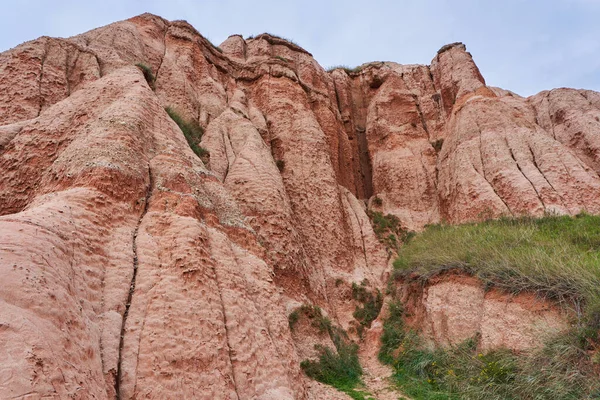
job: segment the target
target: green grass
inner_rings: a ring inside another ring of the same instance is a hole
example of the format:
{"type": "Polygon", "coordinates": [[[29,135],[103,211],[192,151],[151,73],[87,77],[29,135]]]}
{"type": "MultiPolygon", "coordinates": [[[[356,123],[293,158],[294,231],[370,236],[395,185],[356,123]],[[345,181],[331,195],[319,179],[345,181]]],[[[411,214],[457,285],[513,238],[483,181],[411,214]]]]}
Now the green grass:
{"type": "Polygon", "coordinates": [[[460,269],[478,277],[490,287],[496,287],[512,293],[530,291],[573,307],[578,311],[571,329],[545,342],[539,350],[517,353],[501,349],[484,354],[477,351],[478,337],[452,348],[431,350],[424,347],[418,336],[404,326],[402,305],[397,302],[390,303],[390,315],[384,322],[380,360],[394,367],[396,384],[408,395],[415,399],[563,399],[569,400],[600,398],[600,380],[597,375],[600,344],[600,218],[583,214],[576,217],[549,216],[539,219],[525,218],[491,221],[455,226],[438,225],[429,227],[402,248],[394,265],[397,274],[407,279],[427,279],[445,270],[460,269]]]}
{"type": "Polygon", "coordinates": [[[399,219],[395,216],[391,214],[384,215],[383,213],[376,211],[368,211],[368,216],[370,217],[373,229],[379,241],[395,252],[399,251],[401,243],[408,242],[415,234],[401,228],[399,219]]]}
{"type": "Polygon", "coordinates": [[[203,128],[195,121],[185,121],[171,106],[164,109],[175,123],[176,122],[183,133],[190,147],[198,157],[204,159],[209,155],[208,151],[199,145],[200,142],[204,133],[203,128]]]}
{"type": "Polygon", "coordinates": [[[383,297],[381,293],[378,289],[375,291],[369,291],[366,286],[367,282],[363,281],[360,286],[353,282],[352,287],[352,298],[363,304],[360,306],[356,306],[353,317],[360,323],[358,333],[361,339],[365,328],[370,328],[371,324],[378,316],[383,304],[383,297]]]}
{"type": "Polygon", "coordinates": [[[600,383],[590,365],[584,365],[585,354],[573,342],[569,335],[549,341],[542,349],[529,353],[517,354],[510,351],[501,349],[485,353],[477,352],[477,337],[451,348],[431,350],[425,349],[416,334],[408,332],[402,338],[399,350],[389,363],[395,367],[395,381],[402,391],[416,400],[425,399],[495,399],[499,400],[510,399],[550,399],[572,400],[598,398],[600,394],[600,383]]]}
{"type": "Polygon", "coordinates": [[[301,362],[301,367],[306,375],[322,383],[332,386],[341,391],[347,394],[354,399],[361,400],[367,400],[366,393],[356,388],[362,386],[361,378],[362,372],[358,357],[358,345],[341,339],[336,342],[337,352],[325,347],[318,347],[320,354],[319,359],[315,361],[309,360],[305,360],[301,362]]]}
{"type": "Polygon", "coordinates": [[[288,319],[289,325],[291,330],[294,330],[297,323],[303,315],[310,320],[312,326],[318,329],[320,333],[329,333],[331,336],[333,331],[332,325],[330,319],[323,315],[321,308],[315,305],[304,304],[290,313],[288,319]]]}
{"type": "Polygon", "coordinates": [[[318,306],[305,304],[293,311],[288,317],[290,329],[294,330],[297,323],[304,316],[309,319],[312,326],[318,329],[320,333],[327,333],[334,343],[336,350],[317,345],[316,349],[320,352],[318,360],[303,360],[300,365],[307,376],[320,382],[334,387],[339,390],[358,400],[368,400],[368,394],[358,389],[362,384],[361,378],[362,370],[358,357],[358,345],[350,341],[344,331],[338,327],[334,327],[329,319],[322,314],[322,310],[318,306]]]}
{"type": "Polygon", "coordinates": [[[142,70],[145,79],[149,85],[152,90],[156,89],[155,88],[155,79],[156,79],[150,67],[142,63],[137,63],[136,66],[142,70]]]}
{"type": "Polygon", "coordinates": [[[337,69],[341,69],[345,71],[348,74],[357,73],[364,69],[364,66],[359,66],[352,68],[346,65],[338,65],[327,68],[326,72],[332,72],[337,69]]]}
{"type": "Polygon", "coordinates": [[[441,225],[431,226],[404,246],[394,264],[397,274],[407,275],[413,273],[426,279],[446,269],[461,269],[480,278],[485,284],[513,293],[532,291],[544,297],[571,304],[586,304],[589,311],[598,311],[600,303],[600,217],[582,214],[575,217],[563,216],[549,216],[538,219],[528,218],[504,219],[454,226],[441,225]]]}

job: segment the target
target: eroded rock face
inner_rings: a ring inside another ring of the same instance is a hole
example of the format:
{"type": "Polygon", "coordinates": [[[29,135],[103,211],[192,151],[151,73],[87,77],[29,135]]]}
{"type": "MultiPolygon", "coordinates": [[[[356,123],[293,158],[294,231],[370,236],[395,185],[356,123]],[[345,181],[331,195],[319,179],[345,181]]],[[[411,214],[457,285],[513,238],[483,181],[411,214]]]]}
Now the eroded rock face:
{"type": "Polygon", "coordinates": [[[433,344],[444,346],[458,345],[467,340],[477,338],[479,347],[483,351],[500,348],[505,348],[520,351],[535,348],[548,339],[569,328],[567,315],[552,302],[538,298],[534,295],[526,293],[515,295],[506,294],[496,290],[485,291],[480,281],[472,277],[459,274],[446,274],[429,281],[424,288],[404,287],[404,302],[410,305],[407,310],[409,321],[416,328],[433,344]]]}
{"type": "MultiPolygon", "coordinates": [[[[367,280],[372,288],[384,288],[391,255],[376,238],[367,215],[368,208],[396,215],[405,229],[421,229],[424,225],[444,221],[456,223],[503,215],[600,212],[599,96],[596,92],[561,89],[524,99],[508,91],[487,87],[465,46],[457,43],[441,50],[430,66],[371,63],[356,71],[325,71],[306,50],[267,33],[250,39],[232,35],[217,49],[187,23],[146,14],[66,39],[40,38],[0,54],[0,267],[6,283],[0,291],[0,348],[6,356],[0,364],[0,397],[144,398],[269,399],[337,398],[328,388],[305,381],[298,364],[305,355],[287,325],[290,306],[314,302],[326,310],[333,322],[347,329],[354,324],[350,285],[367,280]],[[206,130],[201,143],[211,154],[206,165],[192,152],[179,128],[163,109],[168,106],[206,130]],[[146,64],[156,79],[148,83],[136,63],[146,64]]],[[[520,303],[479,296],[480,312],[494,329],[515,325],[499,314],[534,321],[520,303]]],[[[433,315],[444,290],[432,288],[428,305],[433,315]]],[[[513,346],[513,338],[498,338],[489,333],[488,346],[513,346]]],[[[463,338],[463,329],[473,321],[457,321],[448,334],[463,338]]],[[[460,290],[480,293],[471,285],[460,290]]]]}

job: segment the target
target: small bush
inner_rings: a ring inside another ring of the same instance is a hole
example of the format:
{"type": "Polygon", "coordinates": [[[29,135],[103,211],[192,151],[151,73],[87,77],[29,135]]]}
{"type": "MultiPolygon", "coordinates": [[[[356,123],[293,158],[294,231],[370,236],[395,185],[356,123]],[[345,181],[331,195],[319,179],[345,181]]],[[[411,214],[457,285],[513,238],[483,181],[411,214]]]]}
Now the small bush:
{"type": "Polygon", "coordinates": [[[152,90],[156,89],[155,88],[155,77],[150,67],[142,63],[139,63],[135,64],[143,73],[145,79],[152,90]]]}
{"type": "Polygon", "coordinates": [[[290,61],[286,58],[281,56],[276,55],[276,56],[273,57],[277,59],[278,59],[284,62],[288,63],[290,61]]]}
{"type": "Polygon", "coordinates": [[[209,155],[208,151],[199,145],[200,142],[204,133],[203,128],[195,121],[185,121],[175,110],[170,107],[164,108],[168,114],[179,127],[183,133],[190,147],[198,157],[204,160],[209,155]]]}
{"type": "Polygon", "coordinates": [[[351,343],[341,342],[337,347],[337,353],[331,349],[320,346],[316,348],[321,352],[318,361],[305,360],[300,363],[301,367],[307,376],[322,383],[330,385],[356,399],[365,399],[365,394],[354,389],[361,384],[362,369],[358,357],[358,345],[351,343]]]}
{"type": "Polygon", "coordinates": [[[306,316],[311,322],[311,325],[319,330],[320,333],[327,333],[332,335],[333,330],[331,322],[327,317],[323,315],[321,308],[315,305],[304,304],[300,307],[292,312],[288,317],[289,326],[291,330],[294,330],[295,326],[299,320],[302,315],[306,316]]]}
{"type": "Polygon", "coordinates": [[[391,214],[384,215],[383,213],[375,211],[369,211],[368,215],[371,219],[374,232],[380,242],[384,244],[390,249],[396,252],[398,252],[401,243],[407,242],[409,240],[414,236],[414,233],[405,230],[401,228],[399,219],[395,216],[391,214]]]}
{"type": "Polygon", "coordinates": [[[359,285],[352,283],[352,298],[363,304],[361,306],[356,306],[353,316],[360,324],[362,329],[359,330],[359,336],[362,336],[363,328],[369,328],[371,324],[378,316],[383,303],[383,297],[380,291],[377,288],[375,294],[367,289],[365,280],[359,285]]]}
{"type": "Polygon", "coordinates": [[[381,207],[383,205],[383,201],[380,197],[376,196],[375,196],[373,200],[373,204],[376,206],[381,207]]]}
{"type": "Polygon", "coordinates": [[[295,326],[299,320],[300,316],[300,314],[299,310],[294,310],[293,312],[289,314],[288,319],[289,327],[292,332],[295,328],[295,326]]]}

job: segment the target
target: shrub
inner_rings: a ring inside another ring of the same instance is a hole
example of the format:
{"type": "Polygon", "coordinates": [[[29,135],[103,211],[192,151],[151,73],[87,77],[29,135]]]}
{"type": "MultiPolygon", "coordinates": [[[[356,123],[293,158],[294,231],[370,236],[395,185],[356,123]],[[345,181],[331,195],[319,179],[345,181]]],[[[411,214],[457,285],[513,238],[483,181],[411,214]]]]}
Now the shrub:
{"type": "Polygon", "coordinates": [[[352,298],[363,304],[361,306],[357,306],[352,316],[361,324],[361,328],[358,335],[362,337],[362,333],[365,327],[370,328],[371,324],[378,316],[383,303],[383,298],[381,292],[377,289],[375,294],[371,291],[367,290],[366,281],[363,281],[360,286],[353,282],[352,287],[352,298]]]}
{"type": "Polygon", "coordinates": [[[362,384],[361,380],[362,370],[358,357],[358,345],[349,341],[347,334],[340,327],[334,327],[329,319],[322,315],[322,311],[318,306],[305,304],[292,312],[288,318],[292,330],[302,314],[311,319],[311,325],[319,329],[321,333],[328,333],[334,344],[337,351],[318,345],[314,346],[320,352],[318,360],[303,360],[300,365],[306,375],[318,381],[332,386],[358,400],[368,400],[363,393],[355,388],[362,384]]]}
{"type": "Polygon", "coordinates": [[[276,56],[273,57],[277,59],[278,59],[284,62],[288,63],[290,61],[286,58],[281,56],[276,55],[276,56]]]}
{"type": "Polygon", "coordinates": [[[375,233],[379,241],[384,244],[390,249],[396,252],[400,249],[400,244],[408,241],[413,237],[414,233],[405,230],[401,228],[399,219],[395,216],[391,214],[384,215],[383,213],[376,211],[369,211],[368,213],[375,233]]]}
{"type": "Polygon", "coordinates": [[[361,384],[362,369],[358,357],[358,345],[351,343],[341,342],[337,347],[337,353],[330,348],[319,346],[316,348],[321,352],[318,361],[306,360],[302,361],[300,365],[307,376],[318,381],[332,386],[341,391],[346,393],[355,399],[365,399],[364,393],[354,389],[361,384]]]}
{"type": "Polygon", "coordinates": [[[186,121],[171,107],[164,108],[168,114],[179,127],[183,133],[190,147],[198,157],[204,160],[209,155],[208,151],[199,145],[200,142],[204,133],[203,128],[195,121],[186,121]]]}
{"type": "Polygon", "coordinates": [[[156,89],[155,88],[155,77],[150,67],[142,63],[139,63],[135,64],[143,73],[145,79],[152,90],[156,89]]]}
{"type": "Polygon", "coordinates": [[[327,317],[323,315],[321,308],[315,305],[304,304],[295,310],[288,316],[288,320],[289,324],[291,330],[294,330],[296,324],[299,320],[302,315],[306,316],[311,322],[311,325],[319,330],[320,333],[327,333],[330,335],[332,335],[333,330],[331,322],[327,317]]]}
{"type": "Polygon", "coordinates": [[[383,205],[383,201],[380,197],[376,196],[375,196],[373,200],[373,204],[379,207],[383,205]]]}

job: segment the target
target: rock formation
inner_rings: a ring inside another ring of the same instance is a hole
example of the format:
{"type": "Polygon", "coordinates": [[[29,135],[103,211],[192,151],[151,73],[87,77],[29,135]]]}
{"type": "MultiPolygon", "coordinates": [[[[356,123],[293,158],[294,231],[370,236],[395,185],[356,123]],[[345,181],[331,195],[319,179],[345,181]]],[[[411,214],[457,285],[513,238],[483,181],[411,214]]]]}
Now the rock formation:
{"type": "Polygon", "coordinates": [[[276,399],[336,398],[339,394],[306,379],[300,371],[298,347],[288,325],[288,314],[303,303],[317,303],[345,330],[353,325],[350,284],[366,282],[373,288],[384,287],[391,257],[372,229],[367,209],[397,216],[404,230],[416,230],[441,221],[456,223],[506,215],[600,213],[600,93],[562,88],[527,98],[487,85],[463,44],[442,47],[429,66],[374,62],[352,70],[325,71],[304,48],[269,34],[246,39],[235,35],[216,48],[189,24],[146,14],[66,39],[40,38],[0,54],[0,266],[3,279],[0,313],[0,398],[132,399],[137,398],[276,399]],[[201,145],[211,153],[206,163],[196,156],[164,107],[169,107],[205,130],[201,145]],[[146,64],[155,79],[146,80],[137,63],[146,64]]]}

